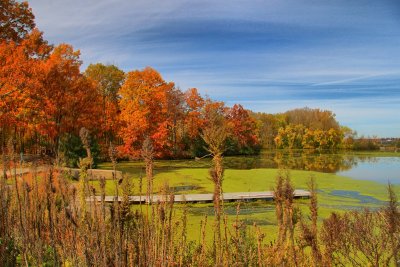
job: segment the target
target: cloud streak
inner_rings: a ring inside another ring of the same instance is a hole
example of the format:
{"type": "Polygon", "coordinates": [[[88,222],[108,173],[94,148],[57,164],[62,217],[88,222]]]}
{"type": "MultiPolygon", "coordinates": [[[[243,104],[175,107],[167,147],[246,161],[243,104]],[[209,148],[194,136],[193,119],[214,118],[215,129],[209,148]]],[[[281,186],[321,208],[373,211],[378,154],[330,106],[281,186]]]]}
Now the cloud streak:
{"type": "Polygon", "coordinates": [[[293,0],[241,1],[236,0],[224,1],[190,1],[176,0],[168,1],[80,0],[60,1],[35,0],[30,3],[34,11],[39,28],[44,31],[47,39],[54,43],[66,42],[81,50],[85,66],[97,62],[116,64],[126,71],[151,66],[160,71],[166,80],[172,80],[183,89],[194,87],[214,98],[225,101],[230,104],[234,102],[244,103],[247,107],[266,112],[281,112],[285,109],[306,106],[332,109],[338,116],[339,121],[365,134],[378,134],[382,136],[400,136],[399,121],[393,114],[400,112],[394,103],[399,104],[400,94],[400,8],[395,0],[372,1],[362,0],[347,1],[343,0],[327,1],[293,0]]]}

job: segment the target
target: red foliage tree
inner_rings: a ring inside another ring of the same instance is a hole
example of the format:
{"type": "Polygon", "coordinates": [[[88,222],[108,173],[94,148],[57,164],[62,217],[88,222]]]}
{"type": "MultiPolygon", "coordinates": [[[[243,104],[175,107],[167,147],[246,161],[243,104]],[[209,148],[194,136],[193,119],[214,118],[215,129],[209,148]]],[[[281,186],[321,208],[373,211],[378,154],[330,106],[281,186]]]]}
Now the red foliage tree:
{"type": "Polygon", "coordinates": [[[228,120],[232,133],[232,137],[234,141],[238,146],[239,150],[245,152],[245,150],[252,150],[260,144],[259,138],[257,132],[258,130],[256,121],[251,117],[248,111],[243,108],[240,104],[236,104],[228,110],[227,115],[228,120]]]}

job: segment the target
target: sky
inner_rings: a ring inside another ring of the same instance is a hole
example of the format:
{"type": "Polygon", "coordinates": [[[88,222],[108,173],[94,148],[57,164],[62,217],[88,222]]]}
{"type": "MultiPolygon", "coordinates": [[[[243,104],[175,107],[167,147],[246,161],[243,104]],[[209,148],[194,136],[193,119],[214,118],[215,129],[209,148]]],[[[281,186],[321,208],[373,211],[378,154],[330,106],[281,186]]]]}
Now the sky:
{"type": "Polygon", "coordinates": [[[30,4],[36,17],[36,24],[51,44],[68,43],[81,51],[82,71],[91,63],[114,64],[126,72],[151,66],[160,72],[166,81],[172,81],[183,90],[194,87],[203,94],[231,105],[238,103],[254,111],[273,113],[283,112],[295,108],[307,107],[332,110],[339,122],[357,131],[359,135],[386,137],[400,137],[400,2],[396,0],[272,0],[257,1],[217,0],[159,0],[30,0],[30,4]]]}

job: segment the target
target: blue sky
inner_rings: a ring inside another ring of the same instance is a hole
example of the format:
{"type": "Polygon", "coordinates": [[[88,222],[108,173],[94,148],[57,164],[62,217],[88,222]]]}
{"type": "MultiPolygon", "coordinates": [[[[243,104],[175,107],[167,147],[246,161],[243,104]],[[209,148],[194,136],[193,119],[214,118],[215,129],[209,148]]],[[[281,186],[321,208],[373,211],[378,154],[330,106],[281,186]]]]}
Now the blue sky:
{"type": "Polygon", "coordinates": [[[240,103],[249,109],[271,113],[283,112],[289,109],[305,106],[332,110],[341,124],[349,126],[360,134],[395,137],[400,137],[400,3],[396,0],[323,0],[207,1],[188,1],[174,0],[170,1],[88,0],[32,0],[28,3],[33,9],[38,27],[45,33],[46,39],[55,44],[66,42],[81,50],[84,69],[89,63],[115,64],[125,71],[151,66],[159,71],[167,81],[173,81],[183,90],[193,87],[217,100],[223,100],[229,105],[240,103]]]}

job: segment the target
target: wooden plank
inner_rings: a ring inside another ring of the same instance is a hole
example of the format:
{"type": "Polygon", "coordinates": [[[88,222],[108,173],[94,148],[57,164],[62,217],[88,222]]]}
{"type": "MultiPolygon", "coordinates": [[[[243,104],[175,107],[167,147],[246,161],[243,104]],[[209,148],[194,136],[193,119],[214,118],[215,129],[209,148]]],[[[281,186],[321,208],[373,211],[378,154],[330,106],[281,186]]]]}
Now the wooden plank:
{"type": "MultiPolygon", "coordinates": [[[[14,171],[17,176],[19,176],[27,174],[35,171],[35,172],[39,173],[40,172],[48,172],[51,166],[41,165],[43,166],[38,166],[36,169],[32,167],[17,168],[15,169],[7,170],[6,175],[10,176],[14,175],[14,171]]],[[[114,179],[113,178],[113,170],[88,169],[88,175],[89,180],[97,180],[101,177],[103,177],[108,180],[114,179]]],[[[80,169],[74,168],[61,167],[61,168],[54,167],[53,170],[56,171],[61,171],[67,173],[76,179],[80,179],[79,178],[80,169]]],[[[118,179],[122,178],[122,172],[120,171],[115,171],[115,175],[118,179]]],[[[0,169],[0,175],[3,175],[3,171],[4,170],[0,169]]]]}
{"type": "MultiPolygon", "coordinates": [[[[239,192],[223,193],[223,197],[224,201],[245,201],[268,200],[273,200],[274,196],[273,191],[265,191],[261,192],[239,192]]],[[[194,203],[206,203],[213,202],[213,194],[192,194],[174,195],[174,202],[177,203],[187,202],[194,203]]],[[[151,201],[147,199],[147,196],[129,196],[129,200],[132,204],[147,203],[151,201]]],[[[294,190],[294,198],[310,198],[310,192],[305,190],[294,190]]],[[[167,201],[171,200],[169,195],[152,195],[152,202],[154,203],[167,201]]],[[[116,196],[105,196],[105,202],[122,201],[122,197],[118,197],[118,201],[116,196]]],[[[95,196],[87,199],[87,201],[93,201],[97,202],[101,201],[101,196],[95,196]]]]}

